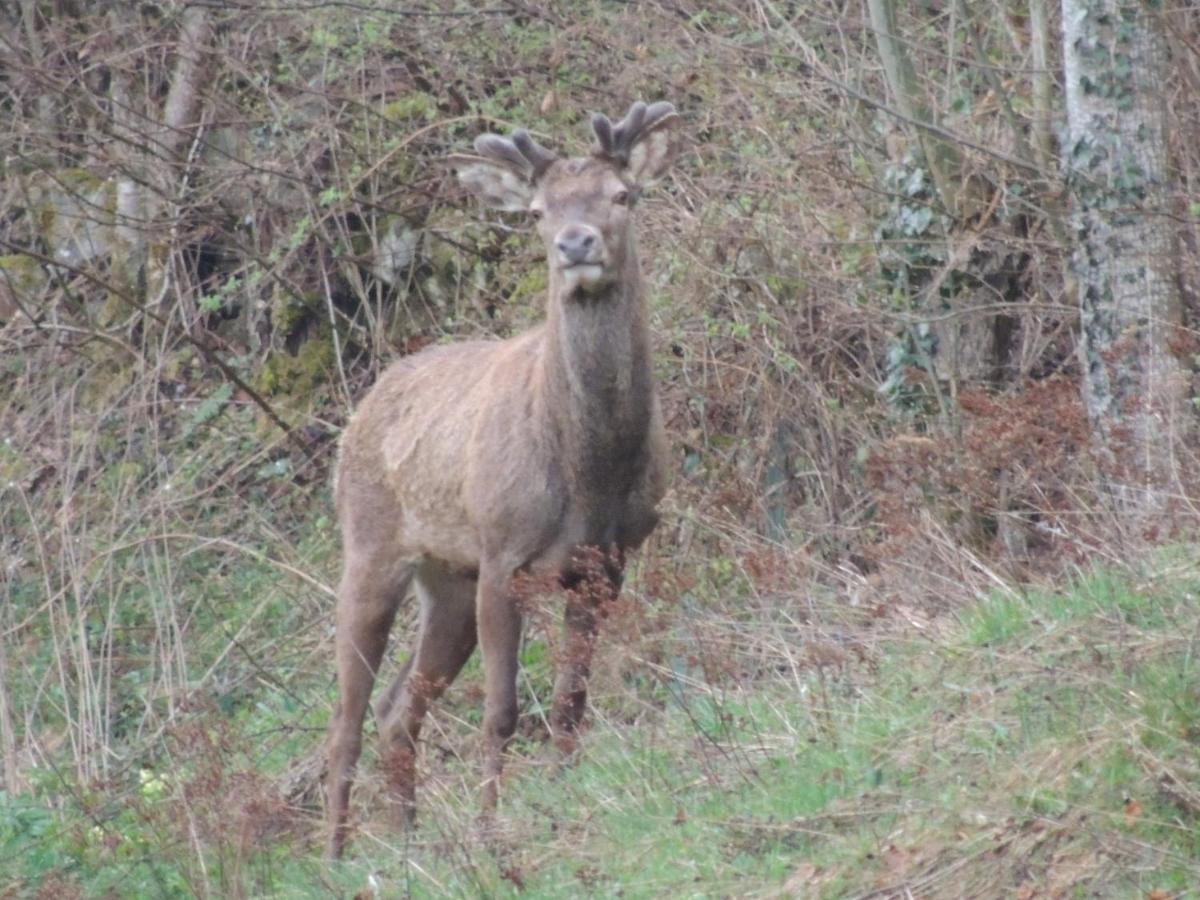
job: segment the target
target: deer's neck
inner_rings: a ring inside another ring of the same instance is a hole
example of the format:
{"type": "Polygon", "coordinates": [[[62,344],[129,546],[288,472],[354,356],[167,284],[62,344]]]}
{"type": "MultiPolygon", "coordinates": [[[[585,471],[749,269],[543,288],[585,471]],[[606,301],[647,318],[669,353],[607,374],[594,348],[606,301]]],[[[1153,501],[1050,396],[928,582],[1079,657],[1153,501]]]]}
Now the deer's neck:
{"type": "Polygon", "coordinates": [[[625,264],[619,280],[592,295],[566,296],[556,273],[551,276],[544,367],[545,383],[549,401],[547,410],[563,442],[567,465],[580,480],[592,482],[597,490],[618,490],[622,482],[635,477],[644,459],[654,400],[647,315],[638,260],[631,241],[624,254],[625,264]]]}

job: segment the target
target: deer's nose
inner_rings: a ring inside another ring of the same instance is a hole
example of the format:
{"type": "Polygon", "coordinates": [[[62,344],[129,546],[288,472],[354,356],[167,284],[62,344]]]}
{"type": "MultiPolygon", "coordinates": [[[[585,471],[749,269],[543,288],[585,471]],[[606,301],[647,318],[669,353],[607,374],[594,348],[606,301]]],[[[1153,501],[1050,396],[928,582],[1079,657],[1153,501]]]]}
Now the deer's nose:
{"type": "Polygon", "coordinates": [[[561,261],[566,265],[586,264],[599,262],[598,256],[599,238],[598,232],[590,226],[576,224],[565,227],[554,240],[561,261]]]}

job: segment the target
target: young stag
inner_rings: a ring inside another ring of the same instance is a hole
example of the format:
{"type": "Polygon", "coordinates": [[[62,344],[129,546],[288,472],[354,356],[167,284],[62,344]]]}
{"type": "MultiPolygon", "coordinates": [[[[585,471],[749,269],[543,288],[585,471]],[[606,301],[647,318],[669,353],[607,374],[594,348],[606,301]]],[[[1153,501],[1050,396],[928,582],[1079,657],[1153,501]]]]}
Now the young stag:
{"type": "Polygon", "coordinates": [[[495,209],[530,213],[544,242],[550,274],[546,322],[508,341],[463,343],[424,351],[390,366],[359,407],[342,439],[335,492],[345,551],[335,619],[338,696],[329,735],[328,806],[332,855],[340,855],[348,835],[348,802],[370,694],[398,605],[412,584],[419,602],[419,629],[412,655],[376,707],[385,770],[401,823],[408,824],[414,815],[416,745],[423,716],[456,676],[478,643],[482,652],[485,683],[483,813],[494,812],[504,751],[517,723],[516,679],[522,619],[515,577],[551,575],[568,588],[589,577],[588,590],[569,591],[564,626],[567,653],[556,680],[550,722],[556,743],[569,753],[583,713],[598,605],[620,589],[624,554],[640,545],[657,523],[655,508],[665,489],[666,441],[653,379],[650,343],[632,212],[639,195],[671,162],[677,116],[669,103],[635,104],[615,127],[601,114],[592,119],[597,144],[589,157],[561,159],[518,129],[508,138],[486,133],[475,141],[476,154],[450,158],[461,183],[495,209]]]}

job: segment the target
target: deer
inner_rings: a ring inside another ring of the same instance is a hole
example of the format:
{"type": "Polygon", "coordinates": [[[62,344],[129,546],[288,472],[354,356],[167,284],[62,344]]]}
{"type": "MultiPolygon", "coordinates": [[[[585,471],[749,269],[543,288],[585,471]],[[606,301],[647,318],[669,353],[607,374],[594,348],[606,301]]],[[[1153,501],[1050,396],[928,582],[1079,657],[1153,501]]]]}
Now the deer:
{"type": "Polygon", "coordinates": [[[678,115],[670,102],[634,103],[616,125],[601,113],[591,117],[595,144],[589,156],[563,159],[518,128],[509,137],[488,133],[474,140],[474,152],[445,159],[463,187],[493,209],[528,214],[542,239],[549,271],[545,320],[506,340],[469,341],[427,348],[390,364],[361,402],[342,434],[333,492],[342,537],[343,565],[335,609],[336,700],[328,734],[327,807],[330,857],[340,858],[350,835],[349,802],[370,697],[398,607],[411,588],[418,603],[415,643],[397,678],[383,691],[375,710],[389,805],[401,829],[415,824],[417,743],[424,717],[479,646],[484,679],[482,820],[494,816],[506,750],[518,722],[517,674],[523,618],[519,584],[522,577],[548,578],[564,588],[563,655],[554,682],[549,725],[553,741],[568,757],[575,753],[585,706],[592,654],[605,601],[620,594],[626,557],[643,543],[658,522],[657,507],[667,488],[668,446],[655,382],[645,290],[637,252],[634,210],[643,192],[667,171],[676,153],[678,115]]]}

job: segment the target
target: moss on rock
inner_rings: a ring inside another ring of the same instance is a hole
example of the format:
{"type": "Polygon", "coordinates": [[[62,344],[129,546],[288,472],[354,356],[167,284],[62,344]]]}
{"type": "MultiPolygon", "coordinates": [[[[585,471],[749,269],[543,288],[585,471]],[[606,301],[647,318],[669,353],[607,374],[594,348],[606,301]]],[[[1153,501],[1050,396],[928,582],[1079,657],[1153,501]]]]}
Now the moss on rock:
{"type": "Polygon", "coordinates": [[[0,322],[10,321],[18,312],[21,305],[28,307],[41,292],[45,284],[45,277],[41,265],[31,257],[21,254],[0,256],[0,322]]]}
{"type": "Polygon", "coordinates": [[[327,325],[310,339],[302,343],[294,355],[281,350],[273,352],[268,356],[256,379],[258,386],[268,395],[304,400],[316,392],[320,387],[328,382],[336,364],[335,353],[327,325]]]}
{"type": "Polygon", "coordinates": [[[300,295],[280,290],[276,290],[271,302],[271,321],[276,338],[282,340],[290,337],[297,333],[301,326],[310,320],[318,310],[321,302],[320,297],[314,294],[300,295]]]}

